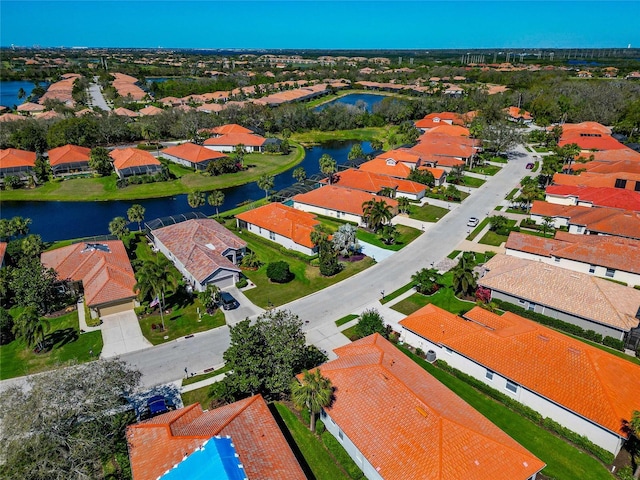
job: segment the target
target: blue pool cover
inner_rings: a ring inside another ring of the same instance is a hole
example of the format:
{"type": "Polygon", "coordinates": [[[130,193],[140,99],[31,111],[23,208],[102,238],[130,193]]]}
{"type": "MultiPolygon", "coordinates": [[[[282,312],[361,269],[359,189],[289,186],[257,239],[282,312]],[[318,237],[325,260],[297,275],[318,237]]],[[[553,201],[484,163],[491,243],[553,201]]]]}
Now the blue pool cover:
{"type": "Polygon", "coordinates": [[[161,480],[248,480],[230,437],[213,437],[170,470],[160,477],[161,480]]]}

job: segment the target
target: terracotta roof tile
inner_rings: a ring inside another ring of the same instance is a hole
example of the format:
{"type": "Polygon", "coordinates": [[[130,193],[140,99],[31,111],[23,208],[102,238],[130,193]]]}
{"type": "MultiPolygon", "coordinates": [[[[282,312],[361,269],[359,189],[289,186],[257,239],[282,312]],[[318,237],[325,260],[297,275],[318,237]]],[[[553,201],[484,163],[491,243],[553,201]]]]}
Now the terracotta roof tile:
{"type": "Polygon", "coordinates": [[[49,162],[51,166],[54,166],[67,163],[80,162],[88,162],[91,150],[90,148],[82,147],[68,144],[48,151],[49,162]]]}
{"type": "Polygon", "coordinates": [[[0,169],[18,167],[35,167],[36,153],[28,151],[12,148],[0,150],[0,169]]]}
{"type": "Polygon", "coordinates": [[[438,134],[442,135],[459,136],[465,136],[467,137],[471,134],[468,128],[458,125],[452,125],[444,124],[432,128],[427,131],[424,135],[431,135],[438,134]]]}
{"type": "MultiPolygon", "coordinates": [[[[364,170],[347,169],[334,174],[334,179],[333,184],[337,186],[356,189],[376,194],[380,192],[385,188],[391,188],[399,192],[419,195],[425,191],[426,187],[425,185],[415,182],[385,175],[374,173],[364,170]]],[[[326,183],[327,179],[322,181],[326,183]]]]}
{"type": "Polygon", "coordinates": [[[225,154],[211,150],[202,146],[191,143],[185,143],[180,145],[168,147],[160,151],[163,153],[187,160],[191,162],[195,163],[228,157],[225,154]]]}
{"type": "Polygon", "coordinates": [[[123,107],[120,107],[113,110],[113,113],[120,116],[124,116],[132,118],[138,117],[139,115],[138,113],[123,107]]]}
{"type": "Polygon", "coordinates": [[[319,367],[323,375],[331,380],[335,390],[335,401],[326,411],[339,427],[384,479],[388,480],[473,478],[477,480],[527,479],[543,468],[544,464],[378,334],[375,334],[335,350],[339,358],[319,367]]]}
{"type": "Polygon", "coordinates": [[[146,151],[133,148],[126,148],[122,149],[118,149],[112,150],[109,154],[113,160],[114,167],[119,170],[138,166],[157,165],[161,165],[161,163],[150,153],[146,151]]]}
{"type": "Polygon", "coordinates": [[[258,395],[204,413],[198,403],[128,427],[127,435],[133,480],[155,480],[198,448],[207,440],[215,436],[230,436],[248,478],[270,480],[304,480],[306,477],[262,397],[258,395]]]}
{"type": "Polygon", "coordinates": [[[402,162],[391,158],[386,159],[379,156],[374,159],[364,163],[359,166],[359,170],[373,173],[392,176],[398,178],[407,178],[411,172],[411,168],[402,162]]]}
{"type": "Polygon", "coordinates": [[[383,153],[378,155],[375,159],[380,159],[385,160],[392,159],[398,162],[417,164],[421,163],[421,158],[420,154],[411,151],[407,149],[395,149],[383,153]]]}
{"type": "Polygon", "coordinates": [[[245,133],[231,133],[216,137],[212,137],[204,141],[204,145],[219,146],[234,146],[242,144],[241,145],[258,147],[263,145],[266,140],[264,137],[258,135],[245,133]]]}
{"type": "Polygon", "coordinates": [[[238,219],[266,229],[290,239],[296,243],[312,249],[314,245],[311,240],[310,236],[313,231],[315,226],[320,224],[315,215],[275,202],[236,215],[237,220],[238,219]]]}
{"type": "Polygon", "coordinates": [[[479,285],[561,311],[624,331],[637,327],[640,322],[636,315],[640,306],[640,291],[586,274],[572,271],[535,261],[498,254],[485,264],[486,274],[477,281],[479,285]]]}
{"type": "Polygon", "coordinates": [[[640,366],[634,364],[536,323],[508,312],[501,316],[478,307],[465,314],[466,320],[432,305],[428,305],[402,320],[401,325],[425,338],[446,346],[487,368],[509,379],[622,436],[627,436],[621,429],[623,419],[629,419],[633,410],[640,409],[640,366]],[[456,332],[456,335],[442,335],[441,330],[456,332]]]}
{"type": "Polygon", "coordinates": [[[9,245],[5,242],[0,242],[0,265],[3,264],[5,255],[6,253],[7,245],[9,245]]]}
{"type": "Polygon", "coordinates": [[[301,203],[362,216],[362,204],[373,199],[377,201],[384,201],[394,209],[397,209],[397,201],[389,198],[376,196],[364,191],[334,186],[335,185],[328,185],[309,192],[297,195],[293,197],[293,201],[301,203]]]}
{"type": "Polygon", "coordinates": [[[515,106],[511,106],[507,108],[506,107],[505,111],[511,118],[527,120],[532,120],[533,118],[530,112],[526,111],[515,106]]]}
{"type": "Polygon", "coordinates": [[[156,115],[160,114],[164,112],[164,110],[155,106],[151,105],[141,109],[137,113],[142,116],[156,115]]]}
{"type": "Polygon", "coordinates": [[[640,211],[640,193],[624,189],[601,187],[568,186],[562,185],[552,185],[546,188],[546,196],[568,198],[574,198],[583,203],[589,203],[595,206],[602,206],[629,210],[640,211]]]}
{"type": "MultiPolygon", "coordinates": [[[[558,173],[554,174],[553,179],[553,184],[558,185],[584,186],[595,187],[618,188],[623,188],[617,185],[619,181],[624,180],[626,184],[624,188],[631,190],[635,190],[636,184],[640,184],[640,173],[624,173],[620,172],[612,173],[595,173],[583,172],[578,175],[558,173]]],[[[640,171],[640,162],[638,166],[640,171]]]]}
{"type": "Polygon", "coordinates": [[[236,134],[254,134],[253,130],[247,128],[237,124],[228,124],[208,129],[211,133],[219,135],[236,134]]]}

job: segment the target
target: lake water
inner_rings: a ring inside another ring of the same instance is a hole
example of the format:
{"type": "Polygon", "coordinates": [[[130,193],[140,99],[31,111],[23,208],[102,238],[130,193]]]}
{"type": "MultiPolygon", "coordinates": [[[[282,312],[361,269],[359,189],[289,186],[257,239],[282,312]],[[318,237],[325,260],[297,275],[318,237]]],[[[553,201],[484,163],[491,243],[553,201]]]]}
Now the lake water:
{"type": "Polygon", "coordinates": [[[318,111],[322,110],[333,104],[339,103],[347,105],[362,105],[368,112],[372,112],[372,107],[387,97],[383,95],[371,94],[349,94],[316,107],[318,111]]]}
{"type": "MultiPolygon", "coordinates": [[[[139,204],[145,207],[145,220],[193,211],[189,205],[186,194],[172,197],[127,201],[77,202],[58,202],[54,201],[36,202],[0,202],[0,216],[7,219],[16,216],[32,218],[31,233],[39,234],[44,241],[52,241],[108,234],[108,224],[114,217],[121,216],[126,217],[127,210],[134,204],[139,204]]],[[[319,158],[325,153],[330,155],[340,164],[345,164],[351,147],[358,142],[334,142],[306,149],[305,160],[295,167],[303,166],[308,177],[319,172],[319,158]]],[[[264,197],[264,191],[258,188],[256,182],[224,190],[225,203],[220,207],[220,211],[229,210],[246,201],[257,200],[264,197]]],[[[274,190],[278,191],[295,183],[291,169],[276,176],[274,190]]],[[[207,204],[196,210],[208,215],[215,215],[215,208],[207,204]]],[[[372,150],[369,142],[362,142],[362,150],[369,154],[372,150]]],[[[138,225],[132,224],[129,228],[136,229],[138,225]]]]}
{"type": "MultiPolygon", "coordinates": [[[[31,93],[35,85],[33,82],[27,81],[0,81],[0,105],[11,108],[15,105],[19,105],[23,103],[25,99],[18,99],[18,91],[22,88],[25,92],[27,96],[31,93]]],[[[40,82],[41,86],[45,87],[49,84],[45,82],[40,82]]]]}

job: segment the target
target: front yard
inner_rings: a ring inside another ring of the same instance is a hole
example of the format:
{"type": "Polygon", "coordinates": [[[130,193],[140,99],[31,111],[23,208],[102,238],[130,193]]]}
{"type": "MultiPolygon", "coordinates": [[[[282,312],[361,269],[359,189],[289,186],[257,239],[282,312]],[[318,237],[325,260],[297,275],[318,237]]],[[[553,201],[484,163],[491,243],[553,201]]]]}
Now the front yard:
{"type": "Polygon", "coordinates": [[[435,223],[436,222],[450,212],[448,209],[440,207],[433,205],[429,205],[428,203],[422,206],[414,205],[409,206],[409,217],[413,219],[422,221],[435,223]]]}

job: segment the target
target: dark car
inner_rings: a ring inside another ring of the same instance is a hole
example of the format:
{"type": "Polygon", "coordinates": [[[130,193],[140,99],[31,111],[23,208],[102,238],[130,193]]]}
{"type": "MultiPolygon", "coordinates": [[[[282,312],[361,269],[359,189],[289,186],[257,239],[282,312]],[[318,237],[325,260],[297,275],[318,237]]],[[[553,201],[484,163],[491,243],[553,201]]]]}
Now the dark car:
{"type": "Polygon", "coordinates": [[[161,414],[165,413],[176,408],[174,404],[161,395],[157,395],[150,397],[147,401],[146,408],[145,406],[140,414],[141,420],[154,417],[161,414]]]}
{"type": "Polygon", "coordinates": [[[230,293],[226,292],[220,292],[220,304],[224,310],[229,310],[234,309],[239,307],[239,303],[230,293]]]}
{"type": "Polygon", "coordinates": [[[534,163],[527,163],[526,165],[526,169],[533,169],[534,165],[534,163]]]}

